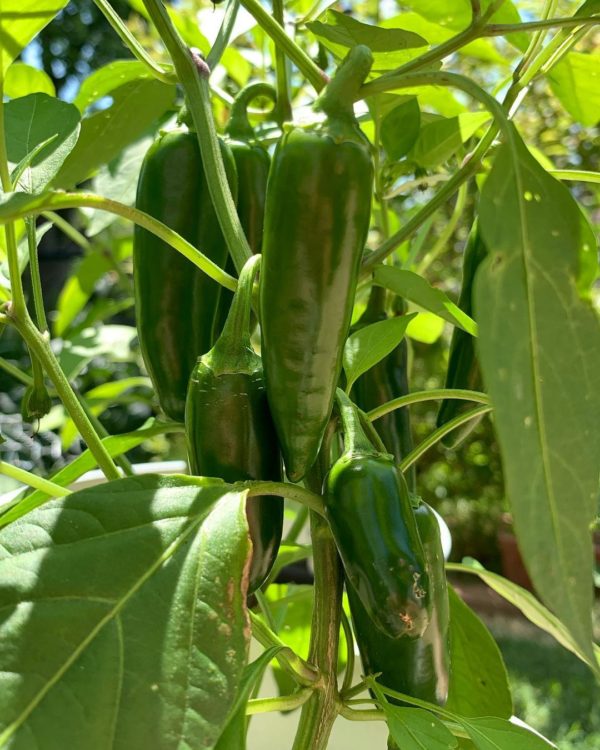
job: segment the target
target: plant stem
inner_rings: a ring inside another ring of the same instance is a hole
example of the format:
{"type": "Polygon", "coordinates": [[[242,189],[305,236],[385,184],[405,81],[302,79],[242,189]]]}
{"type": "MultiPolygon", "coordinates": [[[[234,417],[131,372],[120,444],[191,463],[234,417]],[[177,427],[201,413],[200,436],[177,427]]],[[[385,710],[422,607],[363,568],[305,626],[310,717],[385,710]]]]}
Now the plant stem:
{"type": "Polygon", "coordinates": [[[0,357],[0,369],[2,369],[9,374],[14,378],[22,383],[27,386],[33,385],[33,378],[25,373],[21,369],[7,361],[5,358],[0,357]]]}
{"type": "Polygon", "coordinates": [[[579,26],[592,25],[600,24],[600,15],[562,18],[552,18],[536,21],[517,24],[490,24],[482,29],[479,36],[503,36],[513,33],[535,31],[558,27],[567,28],[579,26]]]}
{"type": "Polygon", "coordinates": [[[369,710],[369,709],[360,710],[352,709],[343,705],[340,709],[340,714],[346,719],[352,721],[386,721],[386,716],[384,712],[376,709],[369,710]]]}
{"type": "Polygon", "coordinates": [[[48,326],[44,307],[43,294],[40,271],[37,246],[35,220],[30,217],[25,220],[28,244],[30,272],[33,295],[36,320],[38,329],[44,334],[48,330],[48,326]]]}
{"type": "Polygon", "coordinates": [[[142,0],[173,61],[178,78],[184,90],[189,111],[191,115],[198,140],[204,170],[211,198],[225,241],[238,273],[252,254],[240,222],[228,181],[212,112],[210,88],[208,78],[210,71],[197,53],[189,50],[171,21],[162,0],[142,0]]]}
{"type": "Polygon", "coordinates": [[[350,688],[354,670],[355,659],[354,648],[354,640],[351,626],[347,616],[343,608],[341,609],[341,622],[346,640],[347,648],[347,659],[345,672],[341,692],[343,694],[345,690],[350,688]]]}
{"type": "Polygon", "coordinates": [[[483,405],[465,412],[451,420],[441,427],[436,430],[424,440],[400,462],[399,467],[403,473],[413,464],[431,447],[447,434],[456,428],[469,421],[492,411],[493,407],[490,405],[487,406],[483,405]]]}
{"type": "Polygon", "coordinates": [[[392,400],[377,407],[367,413],[367,417],[372,421],[378,419],[395,410],[412,404],[441,399],[447,399],[468,400],[483,404],[490,404],[490,400],[487,394],[477,391],[462,389],[433,389],[426,391],[417,391],[392,400]]]}
{"type": "Polygon", "coordinates": [[[129,49],[136,59],[141,62],[147,67],[154,77],[164,83],[171,84],[175,83],[176,79],[173,71],[166,70],[156,64],[152,58],[135,38],[126,25],[107,0],[93,0],[98,8],[106,18],[113,29],[127,48],[129,49]]]}
{"type": "Polygon", "coordinates": [[[422,276],[429,267],[438,256],[442,252],[446,249],[446,245],[452,236],[464,212],[468,193],[467,187],[467,183],[463,183],[459,188],[455,205],[451,216],[432,248],[423,258],[416,269],[416,273],[422,276]]]}
{"type": "Polygon", "coordinates": [[[582,170],[549,170],[548,173],[557,179],[562,180],[579,181],[600,184],[600,173],[582,170]]]}
{"type": "Polygon", "coordinates": [[[340,563],[328,523],[315,513],[311,513],[311,530],[313,546],[314,582],[314,602],[309,655],[309,661],[319,669],[322,678],[315,686],[313,694],[303,707],[294,743],[293,750],[325,750],[327,746],[333,724],[338,713],[337,666],[343,580],[340,563]]]}
{"type": "Polygon", "coordinates": [[[323,516],[325,511],[321,497],[317,494],[298,485],[288,483],[264,481],[249,481],[245,482],[239,482],[234,485],[248,491],[248,497],[268,495],[273,496],[284,497],[288,499],[302,504],[319,515],[323,516]]]}
{"type": "Polygon", "coordinates": [[[92,245],[86,237],[65,219],[54,211],[43,211],[42,215],[65,234],[70,240],[84,251],[84,253],[89,253],[93,250],[92,245]]]}
{"type": "Polygon", "coordinates": [[[308,518],[309,510],[307,506],[303,505],[297,511],[296,516],[285,538],[285,543],[295,543],[300,533],[304,527],[308,518]]]}
{"type": "Polygon", "coordinates": [[[138,209],[110,199],[90,193],[74,192],[50,192],[23,204],[15,203],[15,210],[0,217],[0,223],[5,223],[17,218],[22,218],[33,213],[41,213],[51,209],[78,208],[87,207],[110,212],[129,220],[154,234],[183,255],[212,279],[228,289],[235,291],[237,285],[236,280],[177,233],[161,222],[138,209]]]}
{"type": "MultiPolygon", "coordinates": [[[[275,67],[276,73],[277,95],[276,109],[277,111],[277,122],[280,125],[293,119],[288,72],[287,67],[287,60],[282,48],[275,43],[275,67]]],[[[272,0],[273,4],[273,16],[276,22],[284,29],[284,7],[283,0],[272,0]]]]}
{"type": "Polygon", "coordinates": [[[262,6],[259,0],[241,0],[242,4],[255,19],[261,28],[296,66],[318,93],[328,84],[328,77],[294,41],[288,37],[284,30],[280,25],[262,6]]]}
{"type": "Polygon", "coordinates": [[[71,491],[43,478],[33,474],[25,470],[11,465],[3,461],[0,461],[0,474],[10,477],[22,483],[34,488],[42,491],[54,498],[64,497],[72,493],[71,491]]]}
{"type": "Polygon", "coordinates": [[[223,20],[216,39],[207,57],[206,62],[211,72],[219,63],[228,45],[236,20],[240,4],[240,0],[228,0],[223,20]]]}
{"type": "Polygon", "coordinates": [[[32,322],[28,314],[23,318],[19,318],[14,313],[11,317],[13,324],[22,336],[32,355],[37,359],[52,382],[60,399],[71,417],[81,436],[96,459],[99,466],[109,480],[119,479],[120,474],[115,464],[89,420],[78,400],[60,366],[50,346],[48,338],[41,333],[32,322]]]}
{"type": "Polygon", "coordinates": [[[249,612],[252,624],[252,635],[265,647],[277,646],[282,648],[275,657],[283,669],[291,675],[298,684],[310,687],[315,687],[319,682],[321,678],[318,670],[312,664],[307,662],[300,657],[279,638],[273,631],[269,629],[257,615],[250,611],[249,612]]]}
{"type": "Polygon", "coordinates": [[[305,688],[291,695],[274,698],[252,699],[248,701],[246,708],[246,715],[253,715],[263,713],[280,711],[289,711],[297,708],[303,705],[309,699],[312,694],[312,688],[305,688]]]}

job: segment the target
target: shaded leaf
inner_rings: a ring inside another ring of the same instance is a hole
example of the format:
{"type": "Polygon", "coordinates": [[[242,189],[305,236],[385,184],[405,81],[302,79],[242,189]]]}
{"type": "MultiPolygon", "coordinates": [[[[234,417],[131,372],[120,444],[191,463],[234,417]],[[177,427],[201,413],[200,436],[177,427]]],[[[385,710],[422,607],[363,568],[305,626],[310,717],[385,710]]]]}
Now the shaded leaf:
{"type": "Polygon", "coordinates": [[[380,361],[396,348],[405,335],[407,325],[415,314],[392,317],[363,327],[348,337],[344,346],[343,361],[343,366],[346,376],[346,392],[350,392],[353,384],[359,377],[380,361]]]}
{"type": "Polygon", "coordinates": [[[512,699],[510,693],[507,674],[499,648],[486,627],[475,613],[464,603],[451,586],[448,587],[450,610],[450,661],[451,667],[448,700],[446,706],[448,710],[466,716],[475,716],[488,715],[506,718],[512,715],[512,699]]]}
{"type": "Polygon", "coordinates": [[[433,713],[417,708],[399,708],[386,703],[384,708],[390,733],[393,739],[401,750],[451,750],[458,746],[457,740],[446,727],[433,713]]]}
{"type": "Polygon", "coordinates": [[[0,726],[3,740],[16,746],[105,748],[110,747],[159,747],[164,750],[215,744],[234,702],[246,661],[250,632],[245,606],[250,548],[245,511],[245,493],[234,493],[219,480],[150,475],[123,479],[76,493],[33,512],[1,532],[0,578],[5,616],[0,627],[0,726]]]}
{"type": "Polygon", "coordinates": [[[511,125],[508,142],[500,148],[482,191],[479,217],[482,234],[489,251],[475,278],[474,309],[482,334],[478,340],[479,357],[486,386],[494,406],[495,424],[501,450],[507,490],[521,552],[534,585],[544,602],[560,617],[589,661],[593,663],[591,610],[593,597],[591,524],[597,509],[600,405],[597,377],[600,370],[600,325],[590,305],[580,299],[577,289],[582,238],[580,210],[567,189],[542,169],[511,125]]]}
{"type": "Polygon", "coordinates": [[[65,339],[59,358],[61,368],[67,377],[72,379],[83,369],[92,358],[102,355],[110,354],[112,361],[130,361],[133,357],[131,345],[138,332],[133,326],[115,325],[105,325],[98,328],[87,328],[69,339],[65,339]]]}
{"type": "Polygon", "coordinates": [[[388,289],[397,295],[433,313],[473,335],[477,333],[476,323],[467,315],[440,290],[433,287],[422,277],[413,272],[392,266],[381,265],[376,267],[374,274],[374,282],[388,289]]]}
{"type": "Polygon", "coordinates": [[[466,141],[470,138],[487,122],[491,120],[490,114],[485,112],[461,113],[455,117],[436,120],[423,126],[409,156],[422,167],[429,169],[436,167],[444,163],[459,150],[466,141]]]}
{"type": "Polygon", "coordinates": [[[553,92],[570,115],[577,121],[586,126],[595,126],[600,119],[600,54],[588,54],[577,52],[571,52],[554,66],[548,75],[553,92]]]}
{"type": "Polygon", "coordinates": [[[380,132],[382,144],[389,158],[397,161],[408,153],[418,138],[420,126],[420,112],[418,101],[415,97],[410,97],[401,102],[382,119],[380,132]]]}

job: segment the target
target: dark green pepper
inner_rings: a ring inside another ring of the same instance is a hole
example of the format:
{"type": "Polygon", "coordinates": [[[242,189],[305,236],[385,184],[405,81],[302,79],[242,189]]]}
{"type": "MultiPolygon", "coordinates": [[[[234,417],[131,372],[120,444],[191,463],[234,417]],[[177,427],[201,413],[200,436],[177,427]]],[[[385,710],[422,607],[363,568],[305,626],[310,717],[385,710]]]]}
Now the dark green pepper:
{"type": "Polygon", "coordinates": [[[344,433],[344,453],[333,465],[326,479],[325,502],[327,516],[350,585],[381,633],[394,639],[406,633],[417,637],[424,632],[430,621],[430,586],[424,550],[420,540],[407,486],[391,455],[380,453],[371,445],[362,428],[357,410],[345,394],[338,389],[338,403],[342,417],[344,433]]]}
{"type": "MultiPolygon", "coordinates": [[[[179,253],[147,230],[136,226],[134,234],[133,267],[137,325],[141,352],[162,409],[172,420],[183,421],[188,380],[197,358],[211,347],[217,307],[221,287],[179,253]]],[[[211,200],[202,164],[198,142],[195,133],[181,130],[162,134],[146,154],[139,177],[136,201],[137,208],[164,222],[221,267],[225,267],[227,248],[211,200]]],[[[228,146],[220,144],[232,193],[237,193],[235,165],[228,146]]]]}
{"type": "Polygon", "coordinates": [[[373,166],[369,144],[361,132],[354,116],[352,101],[370,68],[372,57],[369,49],[360,45],[352,49],[315,106],[328,117],[319,126],[287,128],[273,158],[267,190],[260,303],[263,359],[268,396],[282,449],[287,474],[291,481],[299,481],[315,461],[332,408],[342,363],[343,346],[349,329],[358,273],[369,226],[373,175],[373,166]]]}
{"type": "Polygon", "coordinates": [[[382,673],[376,680],[386,687],[433,704],[445,705],[448,693],[450,661],[449,650],[449,608],[447,587],[438,521],[432,509],[422,501],[414,512],[427,563],[431,605],[431,615],[427,626],[420,636],[407,632],[398,638],[391,638],[383,634],[376,628],[352,585],[347,583],[347,591],[356,640],[359,648],[365,674],[382,673]]]}
{"type": "MultiPolygon", "coordinates": [[[[408,345],[405,338],[393,351],[360,377],[353,386],[351,395],[356,404],[364,411],[369,411],[409,392],[408,377],[408,345]]],[[[408,407],[394,410],[375,421],[373,425],[387,449],[399,463],[412,449],[413,443],[408,407]]],[[[384,320],[388,317],[385,305],[386,291],[381,287],[373,286],[366,309],[351,330],[353,332],[368,325],[384,320]]],[[[416,476],[414,463],[408,470],[406,477],[410,490],[414,492],[416,487],[416,476]]]]}
{"type": "MultiPolygon", "coordinates": [[[[244,267],[238,283],[238,288],[222,334],[213,348],[199,359],[190,379],[185,412],[186,435],[191,469],[194,474],[221,478],[228,482],[247,480],[281,480],[281,462],[275,430],[269,410],[262,374],[261,358],[251,348],[249,330],[250,310],[253,280],[260,256],[253,256],[244,267]]],[[[250,593],[260,586],[268,576],[276,556],[281,538],[283,517],[283,500],[271,497],[254,497],[248,500],[246,511],[253,548],[249,586],[250,593]]]]}
{"type": "MultiPolygon", "coordinates": [[[[276,90],[268,83],[253,83],[241,90],[236,97],[232,105],[229,121],[225,131],[227,143],[231,150],[236,166],[238,181],[237,211],[243,229],[253,254],[261,252],[264,222],[267,182],[271,159],[268,150],[261,145],[249,121],[247,112],[248,106],[252,100],[261,97],[276,101],[276,90]]],[[[217,333],[222,329],[233,297],[232,292],[223,288],[219,302],[217,333]]],[[[230,255],[227,260],[226,271],[235,276],[235,267],[230,255]]]]}
{"type": "MultiPolygon", "coordinates": [[[[482,390],[482,379],[475,349],[475,337],[456,326],[453,331],[450,348],[449,361],[445,384],[444,388],[482,390]]],[[[458,305],[462,311],[471,316],[473,287],[476,271],[488,252],[475,221],[470,233],[464,253],[462,285],[458,305]]],[[[469,408],[468,401],[453,399],[446,399],[441,404],[437,418],[437,428],[442,426],[469,408]]],[[[448,447],[455,447],[473,430],[479,420],[472,420],[467,424],[443,437],[441,442],[448,447]]]]}

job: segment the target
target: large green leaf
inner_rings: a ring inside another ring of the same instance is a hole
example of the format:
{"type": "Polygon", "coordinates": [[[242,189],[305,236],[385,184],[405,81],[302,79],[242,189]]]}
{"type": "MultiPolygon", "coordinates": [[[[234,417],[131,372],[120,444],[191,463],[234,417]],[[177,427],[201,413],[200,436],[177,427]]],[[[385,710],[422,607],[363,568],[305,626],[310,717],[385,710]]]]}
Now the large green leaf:
{"type": "Polygon", "coordinates": [[[68,0],[2,0],[0,8],[0,80],[10,64],[39,32],[54,18],[59,11],[67,5],[68,0]]]}
{"type": "Polygon", "coordinates": [[[56,96],[55,87],[53,81],[44,71],[27,64],[20,62],[15,62],[11,64],[6,73],[4,83],[4,94],[12,99],[22,97],[34,93],[45,93],[51,96],[56,96]]]}
{"type": "Polygon", "coordinates": [[[549,75],[552,90],[570,115],[583,125],[590,126],[596,125],[600,119],[600,54],[587,54],[576,52],[571,52],[566,57],[553,67],[549,75]]]}
{"type": "Polygon", "coordinates": [[[457,740],[440,720],[433,713],[417,708],[400,708],[385,702],[384,706],[390,734],[401,750],[452,750],[458,746],[457,740]]]}
{"type": "Polygon", "coordinates": [[[46,750],[71,747],[92,750],[147,748],[162,750],[214,746],[233,705],[246,661],[250,633],[245,606],[250,547],[245,512],[245,493],[233,493],[221,480],[150,476],[124,479],[76,493],[32,513],[0,532],[0,580],[3,616],[0,626],[0,746],[46,750]]]}
{"type": "MultiPolygon", "coordinates": [[[[110,162],[127,146],[135,141],[173,105],[176,91],[175,86],[162,83],[145,75],[139,75],[109,91],[112,101],[111,105],[84,118],[82,122],[81,133],[76,147],[72,152],[54,182],[54,187],[69,188],[89,177],[99,167],[110,162]]],[[[110,79],[113,83],[118,83],[111,74],[110,79]]]]}
{"type": "Polygon", "coordinates": [[[568,189],[544,172],[511,126],[508,143],[499,149],[491,172],[483,188],[480,203],[480,225],[489,253],[475,279],[475,317],[480,327],[479,352],[484,379],[493,404],[506,484],[520,547],[533,583],[544,602],[562,619],[587,659],[593,663],[591,611],[592,601],[592,545],[590,525],[596,513],[600,448],[600,392],[597,385],[600,368],[600,325],[591,307],[577,295],[582,234],[581,215],[568,189]]]}
{"type": "Polygon", "coordinates": [[[596,646],[594,650],[596,655],[595,661],[589,662],[587,655],[583,653],[563,623],[551,612],[530,592],[513,582],[491,571],[486,570],[483,566],[474,560],[466,558],[463,564],[451,563],[447,564],[448,569],[476,575],[497,593],[521,611],[521,613],[535,625],[549,634],[559,643],[591,667],[597,673],[600,669],[600,647],[596,646]]]}
{"type": "Polygon", "coordinates": [[[486,627],[474,612],[461,600],[452,587],[449,587],[450,617],[450,658],[451,670],[447,706],[448,710],[466,716],[494,716],[504,718],[510,717],[512,713],[512,699],[510,693],[507,674],[499,648],[486,627]]]}
{"type": "Polygon", "coordinates": [[[35,93],[7,102],[4,106],[5,128],[8,160],[11,167],[17,166],[40,145],[47,142],[45,146],[38,151],[22,173],[18,181],[18,187],[30,193],[42,192],[54,178],[77,143],[80,126],[80,117],[77,108],[73,105],[55,98],[45,93],[35,93]]]}
{"type": "Polygon", "coordinates": [[[549,750],[556,747],[553,743],[523,727],[502,719],[491,717],[483,717],[461,722],[470,735],[476,750],[549,750]]]}

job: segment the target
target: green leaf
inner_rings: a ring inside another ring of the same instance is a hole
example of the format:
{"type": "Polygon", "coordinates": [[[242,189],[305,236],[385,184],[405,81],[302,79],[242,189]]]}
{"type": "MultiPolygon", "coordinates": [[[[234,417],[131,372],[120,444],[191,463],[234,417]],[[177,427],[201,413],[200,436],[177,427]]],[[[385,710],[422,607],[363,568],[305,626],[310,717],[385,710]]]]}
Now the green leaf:
{"type": "MultiPolygon", "coordinates": [[[[175,423],[164,423],[151,419],[141,428],[133,432],[107,437],[102,442],[108,453],[113,458],[126,452],[146,441],[163,434],[182,431],[182,426],[175,423]]],[[[92,453],[88,449],[49,478],[61,487],[68,487],[83,475],[97,466],[97,462],[92,453]]],[[[39,507],[51,499],[46,493],[36,490],[15,503],[1,508],[0,523],[0,528],[7,526],[31,511],[39,507]]]]}
{"type": "Polygon", "coordinates": [[[98,328],[88,328],[65,340],[59,358],[59,362],[62,370],[69,379],[75,378],[94,356],[109,355],[113,361],[131,361],[133,357],[131,345],[137,334],[135,327],[122,325],[105,325],[98,328]]]}
{"type": "Polygon", "coordinates": [[[442,291],[431,286],[424,278],[413,272],[389,265],[380,265],[375,269],[374,278],[375,283],[388,289],[397,295],[431,312],[472,335],[477,335],[477,327],[474,321],[452,302],[442,291]]]}
{"type": "Polygon", "coordinates": [[[433,713],[417,708],[400,708],[385,702],[384,708],[390,733],[393,739],[402,750],[451,750],[458,746],[457,740],[446,727],[433,713]]]}
{"type": "Polygon", "coordinates": [[[245,742],[246,738],[247,720],[245,712],[247,704],[254,690],[258,686],[269,663],[273,660],[283,647],[271,647],[265,651],[254,661],[246,666],[240,683],[237,696],[225,728],[216,745],[214,750],[242,750],[246,747],[245,742]]]}
{"type": "Polygon", "coordinates": [[[462,564],[453,563],[449,564],[449,569],[472,574],[479,576],[486,584],[514,606],[532,623],[552,636],[559,643],[574,654],[595,671],[599,673],[600,657],[600,647],[595,646],[596,660],[591,662],[586,654],[582,652],[570,633],[561,621],[551,612],[530,592],[518,585],[497,574],[487,570],[476,561],[466,557],[462,564]]]}
{"type": "Polygon", "coordinates": [[[450,661],[451,667],[448,700],[446,706],[447,710],[466,716],[476,716],[487,715],[505,718],[510,717],[513,709],[506,671],[499,648],[486,627],[473,611],[462,601],[451,586],[449,586],[450,620],[450,661]]]}
{"type": "Polygon", "coordinates": [[[11,64],[6,73],[4,81],[4,94],[12,99],[26,96],[35,93],[44,93],[54,97],[56,94],[55,88],[51,78],[42,70],[21,62],[15,62],[11,64]]]}
{"type": "Polygon", "coordinates": [[[307,23],[306,25],[320,41],[338,57],[343,59],[348,49],[358,44],[364,44],[372,50],[374,58],[373,69],[378,71],[391,69],[400,65],[417,55],[413,50],[427,45],[427,41],[417,34],[401,29],[387,29],[382,27],[363,23],[352,17],[334,10],[330,10],[323,16],[324,22],[320,20],[307,23]]]}
{"type": "Polygon", "coordinates": [[[588,54],[577,52],[571,52],[554,66],[548,75],[553,92],[570,115],[576,120],[586,126],[595,126],[600,119],[600,54],[588,54]]]}
{"type": "Polygon", "coordinates": [[[0,626],[0,743],[18,747],[84,747],[88,750],[104,750],[108,747],[149,747],[175,750],[182,747],[213,747],[233,707],[247,657],[250,633],[246,609],[247,569],[250,547],[245,510],[246,493],[234,493],[221,480],[150,475],[119,480],[51,502],[0,532],[0,577],[5,615],[0,626]]]}
{"type": "Polygon", "coordinates": [[[355,381],[363,374],[380,361],[396,348],[404,337],[408,324],[415,314],[392,317],[366,326],[349,336],[344,346],[343,365],[346,376],[346,392],[349,393],[355,381]]]}
{"type": "Polygon", "coordinates": [[[600,325],[590,305],[580,299],[577,289],[581,246],[581,213],[567,188],[544,172],[511,125],[509,141],[499,149],[481,195],[479,217],[482,234],[489,251],[475,278],[474,307],[481,334],[478,343],[483,376],[494,407],[495,425],[501,451],[508,499],[511,504],[519,545],[534,586],[544,602],[561,618],[588,659],[593,663],[591,610],[592,604],[592,542],[590,528],[597,508],[600,405],[597,377],[600,370],[600,325]]]}
{"type": "Polygon", "coordinates": [[[464,727],[470,735],[474,745],[479,750],[548,750],[557,746],[541,736],[513,723],[499,718],[484,717],[467,720],[460,720],[464,727]]]}
{"type": "Polygon", "coordinates": [[[382,119],[380,132],[382,145],[390,159],[398,160],[408,153],[418,138],[420,126],[420,110],[417,97],[409,97],[393,109],[382,119]]]}
{"type": "Polygon", "coordinates": [[[23,170],[18,183],[19,188],[30,193],[42,192],[54,178],[65,160],[76,145],[80,127],[80,119],[78,109],[70,104],[43,93],[35,93],[8,102],[4,105],[7,152],[9,165],[16,166],[41,144],[46,141],[47,145],[37,153],[28,167],[23,170]]]}
{"type": "Polygon", "coordinates": [[[83,115],[89,107],[125,85],[142,80],[153,80],[152,74],[148,69],[146,65],[136,60],[116,60],[96,70],[82,82],[74,103],[83,115]]]}
{"type": "Polygon", "coordinates": [[[11,63],[34,38],[67,4],[68,0],[3,0],[0,12],[0,64],[2,69],[0,75],[3,75],[11,63]]]}
{"type": "Polygon", "coordinates": [[[154,123],[173,106],[176,90],[175,86],[162,83],[154,79],[138,76],[135,80],[131,80],[111,90],[112,104],[106,108],[89,115],[83,119],[80,137],[76,147],[70,155],[54,182],[54,187],[69,188],[87,178],[102,165],[110,162],[127,146],[138,139],[154,123]]]}
{"type": "Polygon", "coordinates": [[[444,163],[459,150],[466,141],[470,138],[486,123],[490,121],[491,115],[486,112],[476,112],[474,113],[462,113],[455,117],[436,120],[423,126],[409,156],[421,166],[428,169],[432,169],[444,163]]]}

